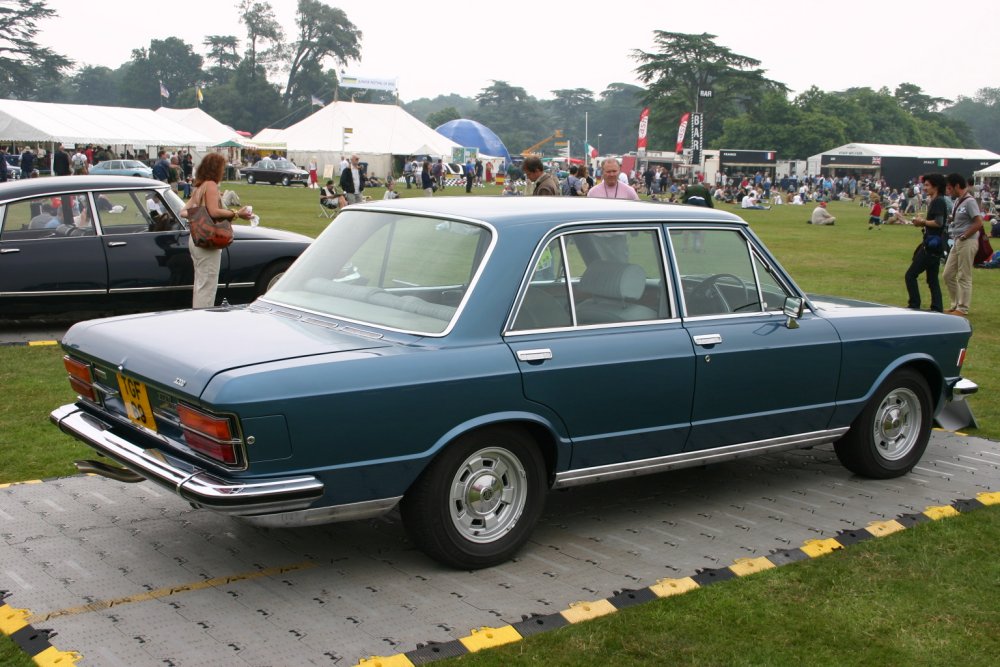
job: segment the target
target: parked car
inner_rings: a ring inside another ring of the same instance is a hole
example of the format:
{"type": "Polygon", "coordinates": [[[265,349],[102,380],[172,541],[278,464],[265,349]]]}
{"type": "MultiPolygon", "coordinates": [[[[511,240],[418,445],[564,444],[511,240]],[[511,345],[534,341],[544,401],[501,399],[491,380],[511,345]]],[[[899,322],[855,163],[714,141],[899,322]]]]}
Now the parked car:
{"type": "Polygon", "coordinates": [[[415,198],[355,205],[343,211],[272,289],[249,306],[90,321],[73,326],[63,339],[69,380],[79,399],[52,412],[52,421],[111,460],[80,462],[78,468],[131,483],[148,478],[199,506],[276,528],[376,516],[399,505],[410,538],[433,558],[463,569],[502,563],[523,546],[541,513],[548,490],[832,442],[843,465],[861,475],[885,479],[907,473],[923,455],[936,412],[977,389],[959,374],[972,329],[964,318],[804,294],[741,218],[718,210],[610,200],[555,198],[415,198]],[[346,265],[360,274],[351,284],[339,280],[346,265]]]}
{"type": "MultiPolygon", "coordinates": [[[[30,179],[0,185],[0,313],[6,317],[87,311],[116,312],[191,307],[193,271],[188,245],[189,232],[179,213],[185,203],[164,183],[150,179],[116,176],[80,176],[30,179]]],[[[243,304],[260,295],[312,242],[309,237],[280,230],[235,225],[235,242],[223,251],[218,299],[243,304]]]]}
{"type": "Polygon", "coordinates": [[[15,154],[4,154],[3,158],[7,165],[7,176],[8,180],[15,180],[20,179],[21,174],[20,169],[20,156],[15,154]]]}
{"type": "Polygon", "coordinates": [[[289,160],[282,158],[275,159],[265,158],[257,162],[251,167],[241,169],[241,173],[245,177],[248,184],[259,182],[274,184],[280,183],[285,186],[297,183],[308,186],[308,173],[289,160]]]}
{"type": "Polygon", "coordinates": [[[114,159],[100,162],[89,168],[89,175],[113,175],[152,178],[152,169],[141,161],[124,159],[114,159]]]}

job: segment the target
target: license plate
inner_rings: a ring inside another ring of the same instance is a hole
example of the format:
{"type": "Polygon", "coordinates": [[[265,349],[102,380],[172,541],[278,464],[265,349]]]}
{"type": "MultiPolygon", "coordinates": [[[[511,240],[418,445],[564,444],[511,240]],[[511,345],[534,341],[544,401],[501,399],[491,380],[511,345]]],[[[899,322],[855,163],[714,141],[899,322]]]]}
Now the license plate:
{"type": "Polygon", "coordinates": [[[117,378],[123,400],[129,419],[134,423],[156,432],[156,425],[151,405],[148,398],[147,388],[143,383],[118,373],[117,378]]]}

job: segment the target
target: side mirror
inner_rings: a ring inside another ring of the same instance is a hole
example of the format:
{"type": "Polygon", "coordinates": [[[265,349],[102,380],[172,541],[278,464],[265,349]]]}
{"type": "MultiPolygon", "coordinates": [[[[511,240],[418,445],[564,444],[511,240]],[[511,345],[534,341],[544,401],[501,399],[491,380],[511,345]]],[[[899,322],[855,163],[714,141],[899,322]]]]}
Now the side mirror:
{"type": "Polygon", "coordinates": [[[785,297],[783,308],[783,313],[787,316],[786,327],[790,329],[798,328],[799,326],[796,320],[802,317],[804,312],[805,302],[803,298],[799,297],[785,297]]]}

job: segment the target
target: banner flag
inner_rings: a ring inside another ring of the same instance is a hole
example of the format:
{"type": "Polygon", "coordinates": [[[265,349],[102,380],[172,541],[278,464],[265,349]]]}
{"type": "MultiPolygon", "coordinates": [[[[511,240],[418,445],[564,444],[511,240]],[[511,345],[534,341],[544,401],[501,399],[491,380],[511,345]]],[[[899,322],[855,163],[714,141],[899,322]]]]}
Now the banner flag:
{"type": "Polygon", "coordinates": [[[641,111],[638,132],[637,149],[647,149],[647,134],[648,126],[649,108],[647,107],[641,111]]]}
{"type": "Polygon", "coordinates": [[[200,106],[203,102],[203,93],[201,87],[197,87],[196,89],[197,99],[200,106]]]}
{"type": "Polygon", "coordinates": [[[393,91],[397,90],[396,79],[390,79],[366,77],[354,76],[344,74],[340,76],[339,86],[346,88],[360,88],[372,90],[393,91]]]}
{"type": "Polygon", "coordinates": [[[313,94],[311,97],[311,103],[313,106],[317,106],[324,107],[325,105],[322,100],[317,97],[313,94]]]}
{"type": "Polygon", "coordinates": [[[685,113],[681,118],[678,130],[675,151],[678,154],[683,152],[683,145],[688,123],[691,115],[690,113],[685,113]]]}
{"type": "Polygon", "coordinates": [[[598,158],[598,150],[588,143],[586,146],[586,155],[590,158],[598,158]]]}
{"type": "Polygon", "coordinates": [[[160,96],[169,99],[170,95],[169,91],[168,90],[160,80],[159,84],[160,92],[160,96]]]}

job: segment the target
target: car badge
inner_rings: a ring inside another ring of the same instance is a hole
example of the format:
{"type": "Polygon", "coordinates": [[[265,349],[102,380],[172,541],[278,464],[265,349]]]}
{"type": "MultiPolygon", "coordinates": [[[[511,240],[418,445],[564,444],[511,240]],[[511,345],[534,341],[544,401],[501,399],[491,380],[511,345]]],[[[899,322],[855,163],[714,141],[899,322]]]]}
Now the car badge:
{"type": "Polygon", "coordinates": [[[187,383],[184,379],[178,377],[173,380],[173,384],[174,384],[179,387],[185,387],[187,383]]]}

